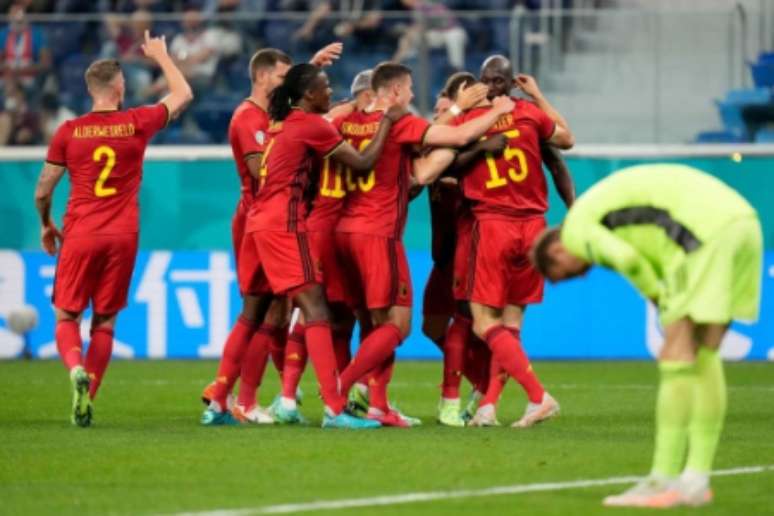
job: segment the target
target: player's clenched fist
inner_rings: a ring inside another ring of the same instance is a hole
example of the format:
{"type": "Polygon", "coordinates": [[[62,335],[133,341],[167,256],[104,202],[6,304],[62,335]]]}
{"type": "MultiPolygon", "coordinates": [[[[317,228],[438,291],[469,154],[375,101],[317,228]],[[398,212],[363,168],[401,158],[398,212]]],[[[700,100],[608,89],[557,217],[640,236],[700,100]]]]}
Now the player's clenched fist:
{"type": "Polygon", "coordinates": [[[157,61],[162,57],[168,55],[165,36],[157,37],[151,37],[150,33],[147,29],[144,34],[144,42],[141,47],[145,56],[154,60],[157,61]]]}
{"type": "Polygon", "coordinates": [[[508,141],[504,134],[499,133],[480,142],[480,147],[482,151],[494,154],[502,153],[507,145],[508,141]]]}

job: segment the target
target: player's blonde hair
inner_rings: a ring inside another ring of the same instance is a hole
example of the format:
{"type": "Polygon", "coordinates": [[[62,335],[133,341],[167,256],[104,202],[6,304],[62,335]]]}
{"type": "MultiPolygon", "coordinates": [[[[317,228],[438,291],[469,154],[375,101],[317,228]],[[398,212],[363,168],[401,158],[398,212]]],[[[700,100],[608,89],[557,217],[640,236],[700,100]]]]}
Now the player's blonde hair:
{"type": "Polygon", "coordinates": [[[85,72],[84,77],[87,87],[90,92],[102,90],[108,87],[115,78],[122,70],[119,62],[114,59],[100,59],[92,63],[85,72]]]}

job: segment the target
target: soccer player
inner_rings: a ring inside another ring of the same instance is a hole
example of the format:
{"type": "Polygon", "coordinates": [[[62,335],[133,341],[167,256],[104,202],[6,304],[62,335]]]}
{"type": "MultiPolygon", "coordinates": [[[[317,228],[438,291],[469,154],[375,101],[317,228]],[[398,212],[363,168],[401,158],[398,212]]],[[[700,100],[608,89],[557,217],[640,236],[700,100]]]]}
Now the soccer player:
{"type": "MultiPolygon", "coordinates": [[[[369,416],[387,425],[407,426],[406,421],[395,411],[390,409],[387,399],[387,385],[391,377],[395,349],[409,333],[411,318],[411,283],[402,239],[407,213],[414,146],[433,145],[460,147],[478,139],[501,115],[513,109],[513,103],[508,97],[494,100],[494,108],[485,116],[459,127],[432,125],[424,119],[411,115],[405,116],[393,126],[384,152],[368,175],[353,181],[337,229],[336,239],[351,298],[356,306],[369,308],[374,328],[362,343],[354,359],[341,375],[342,392],[347,393],[354,383],[370,371],[379,368],[371,384],[369,416]]],[[[377,98],[369,111],[352,113],[341,122],[342,134],[359,149],[372,139],[386,108],[394,103],[407,108],[413,97],[411,70],[403,65],[387,62],[377,66],[373,71],[372,86],[377,98]]]]}
{"type": "MultiPolygon", "coordinates": [[[[309,244],[306,220],[319,183],[310,175],[314,169],[313,160],[331,157],[356,171],[367,171],[373,167],[385,143],[389,130],[402,113],[401,109],[391,109],[380,123],[372,142],[359,152],[341,138],[336,129],[321,115],[329,111],[331,91],[327,77],[318,67],[310,64],[298,64],[289,69],[283,82],[270,96],[269,115],[276,125],[263,155],[261,175],[265,180],[250,210],[240,256],[240,287],[243,292],[261,296],[261,300],[282,295],[289,297],[300,309],[304,318],[304,339],[319,382],[325,408],[323,427],[370,428],[381,426],[378,422],[355,418],[345,411],[346,398],[339,393],[335,356],[333,352],[329,309],[314,256],[309,244]]],[[[216,407],[211,406],[208,412],[215,412],[216,407]]],[[[217,412],[208,417],[221,417],[217,412]]]]}
{"type": "MultiPolygon", "coordinates": [[[[347,185],[355,179],[351,170],[327,157],[320,165],[318,194],[312,210],[306,222],[312,254],[318,257],[317,265],[322,274],[327,298],[331,308],[333,344],[338,373],[342,372],[351,359],[350,342],[355,322],[355,317],[347,302],[345,289],[342,283],[343,278],[335,248],[334,233],[347,192],[347,185]]],[[[304,339],[304,325],[301,316],[288,340],[285,355],[285,368],[282,380],[282,392],[278,402],[271,407],[277,421],[281,423],[303,423],[303,416],[299,413],[295,395],[307,362],[307,354],[304,339]]],[[[353,80],[350,90],[353,100],[334,107],[326,116],[338,130],[344,117],[354,111],[362,111],[372,103],[374,94],[371,85],[372,70],[365,70],[358,73],[353,80]]]]}
{"type": "Polygon", "coordinates": [[[628,167],[592,186],[569,211],[562,227],[546,231],[534,245],[532,260],[543,275],[555,282],[584,274],[593,263],[617,271],[629,280],[643,295],[658,306],[666,340],[658,358],[660,382],[656,404],[656,440],[651,475],[621,495],[605,498],[605,506],[667,507],[708,504],[712,499],[709,477],[726,410],[726,386],[718,347],[732,319],[754,321],[758,318],[762,267],[762,235],[757,213],[740,195],[718,180],[694,168],[675,164],[653,164],[628,167]]]}
{"type": "MultiPolygon", "coordinates": [[[[489,87],[489,97],[507,94],[516,84],[533,98],[535,103],[517,99],[514,110],[501,118],[487,135],[502,134],[508,139],[508,145],[501,155],[491,155],[477,162],[463,178],[463,194],[470,201],[474,218],[470,234],[471,241],[467,259],[466,297],[470,302],[474,333],[488,344],[494,358],[505,371],[522,385],[529,399],[524,415],[512,425],[523,429],[558,414],[559,405],[542,387],[521,345],[520,330],[526,304],[541,302],[543,289],[542,276],[528,263],[527,252],[532,242],[545,227],[544,215],[548,206],[547,187],[541,164],[541,141],[564,149],[571,147],[575,141],[565,121],[542,95],[534,80],[525,76],[514,77],[510,62],[504,56],[492,56],[482,64],[481,81],[489,87]]],[[[495,420],[494,403],[482,404],[471,422],[474,426],[495,420]]],[[[465,123],[489,112],[489,107],[478,107],[459,116],[454,123],[465,123]]]]}
{"type": "MultiPolygon", "coordinates": [[[[257,389],[262,379],[269,353],[280,375],[284,361],[284,343],[287,332],[288,307],[285,298],[273,299],[263,321],[257,319],[259,313],[258,298],[248,294],[243,297],[243,308],[225,343],[216,381],[206,386],[201,398],[207,406],[213,399],[221,406],[229,407],[238,421],[256,423],[273,423],[273,418],[256,403],[257,389]],[[237,378],[241,378],[238,402],[231,408],[230,393],[237,378]]],[[[240,180],[240,196],[232,222],[232,239],[238,272],[239,255],[248,211],[258,190],[261,159],[268,139],[269,119],[267,112],[270,94],[283,80],[292,63],[291,57],[279,50],[267,47],[255,53],[250,60],[249,71],[251,82],[251,94],[235,110],[230,123],[228,135],[240,180]]],[[[335,43],[322,49],[313,57],[312,62],[321,66],[330,64],[339,57],[343,46],[339,43],[335,43]]]]}
{"type": "Polygon", "coordinates": [[[152,39],[147,30],[142,48],[145,55],[159,65],[171,91],[158,104],[121,111],[125,90],[125,81],[119,62],[114,60],[99,60],[92,63],[85,72],[85,81],[93,103],[91,112],[62,124],[53,137],[35,192],[35,204],[41,218],[41,240],[43,249],[50,255],[58,254],[52,299],[56,318],[55,338],[60,356],[70,375],[73,393],[72,423],[84,427],[91,425],[93,414],[93,402],[103,378],[112,353],[114,328],[118,312],[126,305],[138,244],[138,193],[142,175],[142,160],[149,140],[183,110],[193,97],[190,87],[168,54],[164,37],[152,39]],[[50,216],[53,190],[66,171],[70,173],[71,189],[61,235],[50,216]],[[84,363],[80,330],[82,313],[92,303],[91,339],[84,363]]]}

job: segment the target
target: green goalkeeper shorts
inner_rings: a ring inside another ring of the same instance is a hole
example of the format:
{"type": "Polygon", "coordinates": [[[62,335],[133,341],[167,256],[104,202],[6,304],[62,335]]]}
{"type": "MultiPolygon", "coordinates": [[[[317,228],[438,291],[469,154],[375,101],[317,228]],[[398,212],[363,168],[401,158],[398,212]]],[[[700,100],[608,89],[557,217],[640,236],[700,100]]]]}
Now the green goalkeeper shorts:
{"type": "Polygon", "coordinates": [[[757,216],[736,219],[694,251],[690,253],[665,276],[664,293],[659,301],[661,325],[666,325],[686,317],[699,324],[706,323],[724,324],[734,320],[756,322],[759,313],[763,250],[761,227],[757,216]]]}

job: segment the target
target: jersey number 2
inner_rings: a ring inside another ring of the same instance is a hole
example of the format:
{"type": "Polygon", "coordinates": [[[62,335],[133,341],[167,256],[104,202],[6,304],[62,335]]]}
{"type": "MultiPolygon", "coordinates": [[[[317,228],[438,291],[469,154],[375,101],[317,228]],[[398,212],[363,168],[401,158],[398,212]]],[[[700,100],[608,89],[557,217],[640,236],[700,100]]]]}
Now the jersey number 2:
{"type": "Polygon", "coordinates": [[[108,197],[116,194],[117,190],[113,187],[105,187],[105,184],[116,163],[116,155],[114,150],[108,146],[103,145],[98,147],[94,150],[93,157],[93,162],[100,162],[103,158],[107,158],[97,180],[94,187],[94,192],[97,197],[108,197]]]}

